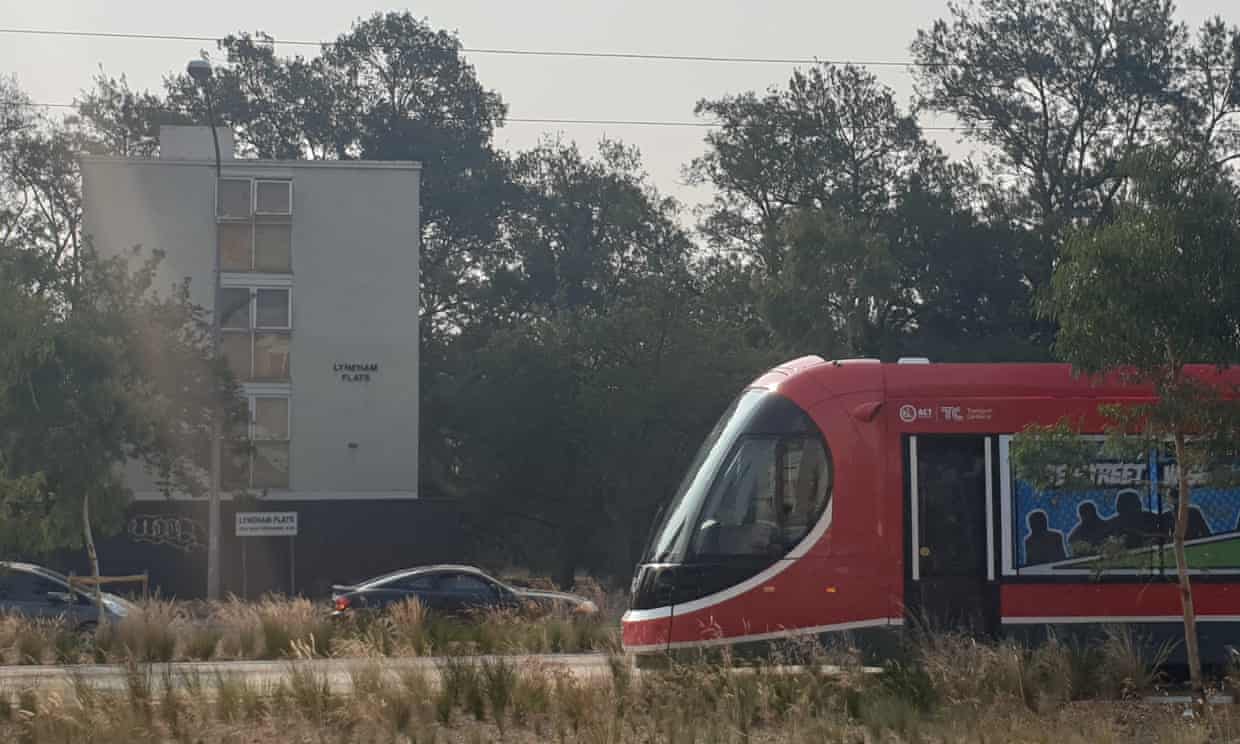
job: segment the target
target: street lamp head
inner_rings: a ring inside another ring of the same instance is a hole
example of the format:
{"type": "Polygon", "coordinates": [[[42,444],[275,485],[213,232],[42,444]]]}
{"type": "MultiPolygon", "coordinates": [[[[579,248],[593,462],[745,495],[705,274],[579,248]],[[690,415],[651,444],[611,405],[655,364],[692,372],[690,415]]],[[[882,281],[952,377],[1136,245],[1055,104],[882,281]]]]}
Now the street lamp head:
{"type": "Polygon", "coordinates": [[[202,85],[206,83],[212,75],[212,70],[210,64],[205,60],[199,59],[195,59],[188,62],[186,70],[188,74],[197,84],[202,85]]]}

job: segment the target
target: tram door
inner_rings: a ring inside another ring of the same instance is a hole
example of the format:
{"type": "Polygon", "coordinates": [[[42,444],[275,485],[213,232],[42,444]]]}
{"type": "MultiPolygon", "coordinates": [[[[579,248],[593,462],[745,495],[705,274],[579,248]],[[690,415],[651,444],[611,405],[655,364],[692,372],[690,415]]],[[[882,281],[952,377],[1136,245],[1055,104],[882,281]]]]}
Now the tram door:
{"type": "Polygon", "coordinates": [[[914,622],[925,623],[935,630],[956,630],[989,635],[998,629],[998,593],[993,581],[993,492],[990,442],[986,437],[962,436],[912,436],[907,442],[908,484],[908,562],[906,606],[914,622]]]}

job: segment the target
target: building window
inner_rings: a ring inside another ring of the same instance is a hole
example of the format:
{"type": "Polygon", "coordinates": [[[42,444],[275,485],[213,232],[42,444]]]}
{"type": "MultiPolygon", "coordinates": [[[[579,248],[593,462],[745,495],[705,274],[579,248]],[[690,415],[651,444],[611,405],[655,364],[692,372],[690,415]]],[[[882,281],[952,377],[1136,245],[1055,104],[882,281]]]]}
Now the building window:
{"type": "Polygon", "coordinates": [[[252,183],[250,179],[221,178],[218,182],[216,203],[217,207],[217,217],[221,220],[250,220],[252,213],[251,205],[252,183]]]}
{"type": "Polygon", "coordinates": [[[217,228],[221,270],[233,272],[252,270],[253,262],[253,226],[249,223],[237,223],[219,222],[217,228]]]}
{"type": "Polygon", "coordinates": [[[224,487],[230,490],[255,489],[288,489],[290,481],[290,409],[288,397],[255,395],[249,397],[250,420],[248,430],[240,433],[242,440],[230,449],[230,455],[223,473],[224,487]]]}
{"type": "Polygon", "coordinates": [[[220,289],[222,351],[236,377],[242,381],[288,381],[291,377],[290,362],[292,319],[292,293],[290,288],[225,287],[220,289]]]}
{"type": "Polygon", "coordinates": [[[290,181],[280,180],[256,180],[255,185],[255,213],[262,215],[291,215],[292,203],[292,185],[290,181]]]}
{"type": "Polygon", "coordinates": [[[291,273],[291,225],[287,223],[256,223],[254,227],[253,240],[253,266],[255,271],[270,273],[291,273]]]}
{"type": "Polygon", "coordinates": [[[254,291],[255,299],[255,327],[263,329],[277,329],[286,330],[291,328],[291,293],[289,289],[267,289],[259,288],[254,291]]]}
{"type": "Polygon", "coordinates": [[[217,246],[222,271],[239,272],[291,273],[291,252],[292,182],[287,180],[224,178],[218,181],[216,202],[217,230],[217,246]]]}

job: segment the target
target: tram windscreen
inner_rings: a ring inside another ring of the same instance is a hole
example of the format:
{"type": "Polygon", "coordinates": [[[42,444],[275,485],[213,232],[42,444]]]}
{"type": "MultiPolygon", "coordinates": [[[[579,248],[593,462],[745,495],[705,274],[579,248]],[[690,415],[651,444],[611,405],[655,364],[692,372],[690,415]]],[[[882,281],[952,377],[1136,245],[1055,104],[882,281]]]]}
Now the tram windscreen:
{"type": "Polygon", "coordinates": [[[744,392],[729,408],[703,444],[653,535],[643,561],[647,563],[678,563],[683,561],[740,558],[780,558],[805,537],[820,517],[831,497],[833,473],[829,449],[810,417],[787,398],[768,391],[752,390],[744,392]]]}

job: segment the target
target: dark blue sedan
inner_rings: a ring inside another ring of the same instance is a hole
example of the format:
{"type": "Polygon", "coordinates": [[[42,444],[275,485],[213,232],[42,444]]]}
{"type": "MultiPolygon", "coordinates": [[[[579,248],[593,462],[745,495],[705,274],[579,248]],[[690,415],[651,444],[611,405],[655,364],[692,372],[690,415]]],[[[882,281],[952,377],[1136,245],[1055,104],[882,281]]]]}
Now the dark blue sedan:
{"type": "Polygon", "coordinates": [[[560,609],[577,614],[594,614],[598,608],[590,600],[574,594],[513,587],[494,578],[475,567],[459,565],[434,565],[396,571],[352,585],[337,585],[333,587],[333,616],[342,617],[361,611],[381,610],[392,604],[415,597],[430,612],[448,615],[464,615],[478,611],[528,608],[532,605],[547,611],[560,609]]]}

